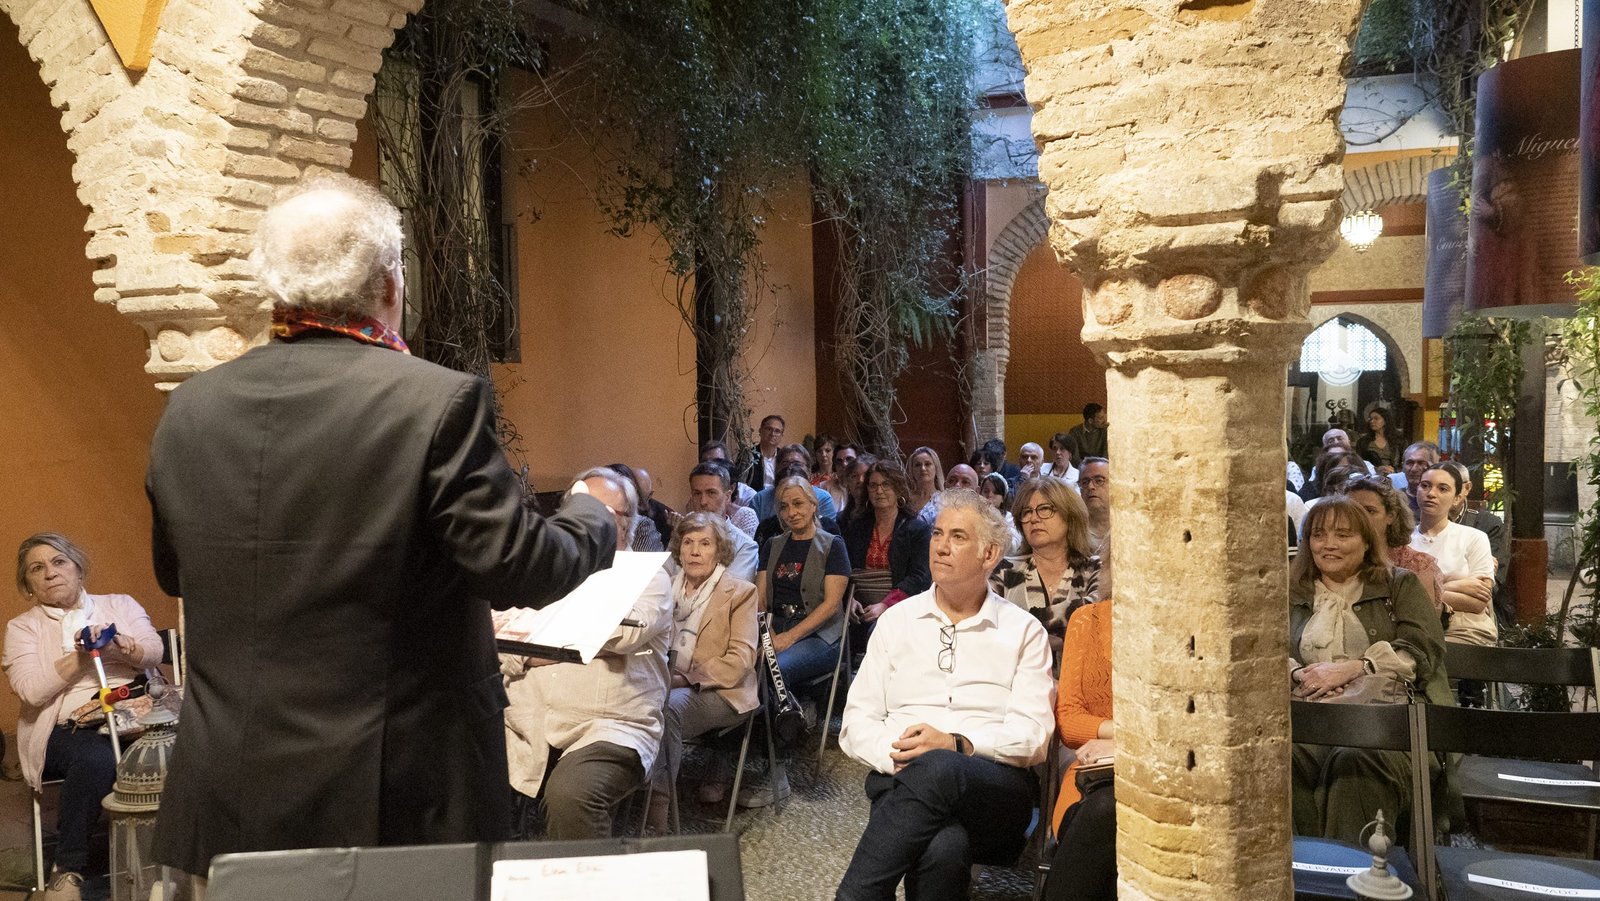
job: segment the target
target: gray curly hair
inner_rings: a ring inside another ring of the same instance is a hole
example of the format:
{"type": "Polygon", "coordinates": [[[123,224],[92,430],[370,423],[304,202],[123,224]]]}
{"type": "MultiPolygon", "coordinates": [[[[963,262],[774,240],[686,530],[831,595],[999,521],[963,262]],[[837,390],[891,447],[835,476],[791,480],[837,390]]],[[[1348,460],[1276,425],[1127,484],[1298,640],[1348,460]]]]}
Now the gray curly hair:
{"type": "Polygon", "coordinates": [[[263,215],[256,232],[256,244],[250,258],[259,282],[276,307],[313,309],[340,315],[371,315],[383,298],[385,276],[400,275],[403,235],[399,210],[374,187],[344,174],[318,174],[307,178],[281,193],[263,215]]]}

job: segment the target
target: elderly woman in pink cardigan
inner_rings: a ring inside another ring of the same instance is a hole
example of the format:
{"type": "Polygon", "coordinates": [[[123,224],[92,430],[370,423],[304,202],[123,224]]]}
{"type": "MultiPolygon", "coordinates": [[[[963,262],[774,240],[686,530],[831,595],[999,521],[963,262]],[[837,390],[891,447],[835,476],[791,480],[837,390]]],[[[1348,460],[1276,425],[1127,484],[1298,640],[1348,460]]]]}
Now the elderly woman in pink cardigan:
{"type": "Polygon", "coordinates": [[[95,640],[107,625],[116,625],[115,639],[100,650],[108,682],[113,687],[133,681],[143,669],[161,663],[162,641],[140,604],[127,595],[90,595],[82,587],[90,566],[83,552],[64,535],[40,532],[23,541],[17,552],[16,587],[35,605],[8,623],[1,665],[23,705],[18,724],[19,756],[26,781],[37,791],[43,779],[63,779],[56,856],[45,899],[77,899],[88,857],[89,836],[99,816],[101,799],[112,790],[116,761],[109,738],[99,733],[97,725],[78,729],[69,717],[77,708],[97,699],[100,686],[90,655],[76,638],[86,626],[95,640]]]}

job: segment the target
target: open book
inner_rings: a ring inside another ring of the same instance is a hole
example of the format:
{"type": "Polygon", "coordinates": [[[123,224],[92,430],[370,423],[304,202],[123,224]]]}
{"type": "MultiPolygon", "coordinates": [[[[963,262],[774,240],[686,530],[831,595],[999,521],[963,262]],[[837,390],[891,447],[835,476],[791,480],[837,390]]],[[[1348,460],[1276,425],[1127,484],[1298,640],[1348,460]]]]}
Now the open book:
{"type": "Polygon", "coordinates": [[[669,556],[663,552],[616,552],[612,567],[593,574],[565,597],[540,609],[514,608],[494,613],[497,650],[503,653],[567,662],[588,663],[617,629],[669,556]]]}

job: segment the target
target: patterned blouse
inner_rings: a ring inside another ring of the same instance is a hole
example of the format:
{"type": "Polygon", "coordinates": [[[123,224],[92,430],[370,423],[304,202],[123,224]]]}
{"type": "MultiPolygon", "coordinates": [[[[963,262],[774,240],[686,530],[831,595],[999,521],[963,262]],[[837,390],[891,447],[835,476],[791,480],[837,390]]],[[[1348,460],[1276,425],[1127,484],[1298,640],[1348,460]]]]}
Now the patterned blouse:
{"type": "Polygon", "coordinates": [[[993,577],[994,590],[1016,605],[1026,610],[1043,612],[1036,613],[1052,635],[1063,636],[1069,618],[1076,609],[1086,604],[1103,600],[1100,582],[1101,560],[1098,555],[1074,560],[1054,587],[1048,591],[1030,555],[1003,558],[993,577]]]}

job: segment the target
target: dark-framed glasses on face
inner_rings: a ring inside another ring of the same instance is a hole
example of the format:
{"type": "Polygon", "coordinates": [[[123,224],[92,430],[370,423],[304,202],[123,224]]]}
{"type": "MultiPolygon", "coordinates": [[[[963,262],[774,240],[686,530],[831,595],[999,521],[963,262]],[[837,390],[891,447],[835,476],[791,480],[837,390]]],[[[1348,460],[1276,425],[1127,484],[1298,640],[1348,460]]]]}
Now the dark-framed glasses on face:
{"type": "Polygon", "coordinates": [[[1105,476],[1096,476],[1087,478],[1080,478],[1080,483],[1083,484],[1097,487],[1109,484],[1109,478],[1105,476]]]}
{"type": "Polygon", "coordinates": [[[953,673],[955,649],[955,624],[946,624],[940,628],[940,636],[942,647],[938,656],[938,668],[945,673],[953,673]]]}
{"type": "Polygon", "coordinates": [[[1021,510],[1016,517],[1018,521],[1024,521],[1031,517],[1040,521],[1050,520],[1056,516],[1058,510],[1050,503],[1041,503],[1021,510]]]}

